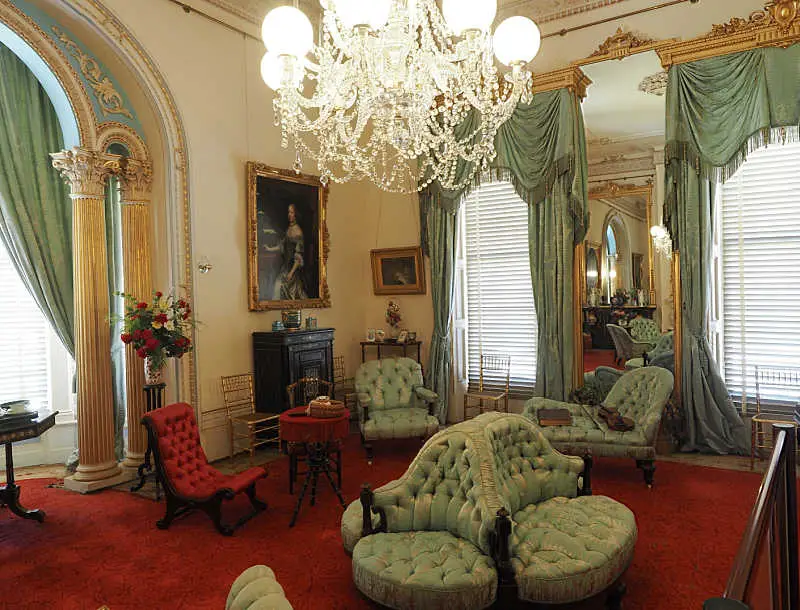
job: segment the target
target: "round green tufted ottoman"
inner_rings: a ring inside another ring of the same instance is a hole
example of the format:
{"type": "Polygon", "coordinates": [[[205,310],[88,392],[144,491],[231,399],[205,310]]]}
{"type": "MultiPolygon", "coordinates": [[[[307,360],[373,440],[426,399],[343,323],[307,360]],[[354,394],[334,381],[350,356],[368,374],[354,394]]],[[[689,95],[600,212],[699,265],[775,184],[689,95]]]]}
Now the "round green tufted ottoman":
{"type": "Polygon", "coordinates": [[[353,576],[356,587],[370,599],[395,610],[423,609],[428,610],[480,610],[488,607],[495,601],[497,589],[497,574],[492,560],[470,542],[441,531],[418,531],[412,532],[374,534],[361,539],[353,550],[353,576]]]}
{"type": "Polygon", "coordinates": [[[606,590],[621,577],[632,560],[637,534],[637,528],[633,513],[623,504],[604,496],[585,496],[576,498],[557,497],[538,504],[531,504],[513,515],[515,525],[511,540],[512,564],[520,598],[526,601],[544,603],[572,603],[595,596],[606,590]]]}

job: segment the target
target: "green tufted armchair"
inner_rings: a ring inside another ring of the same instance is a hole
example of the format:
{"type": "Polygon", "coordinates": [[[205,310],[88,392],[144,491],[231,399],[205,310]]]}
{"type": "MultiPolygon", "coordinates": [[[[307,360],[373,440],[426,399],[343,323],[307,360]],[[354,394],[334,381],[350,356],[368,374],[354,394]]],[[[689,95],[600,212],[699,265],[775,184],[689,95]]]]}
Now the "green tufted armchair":
{"type": "Polygon", "coordinates": [[[620,432],[609,429],[607,423],[597,415],[597,407],[586,405],[560,402],[539,397],[529,400],[525,405],[523,415],[538,423],[538,410],[542,408],[566,408],[572,415],[572,426],[552,426],[543,428],[544,433],[557,450],[574,455],[582,455],[588,451],[595,456],[632,457],[643,471],[646,484],[651,487],[655,468],[655,444],[664,408],[673,390],[674,379],[672,373],[664,368],[644,367],[624,373],[607,395],[603,404],[617,408],[621,416],[633,419],[635,428],[627,432],[620,432]]]}
{"type": "Polygon", "coordinates": [[[660,328],[654,320],[638,316],[629,321],[628,327],[631,335],[634,341],[655,344],[661,335],[660,328]]]}
{"type": "Polygon", "coordinates": [[[647,352],[640,358],[634,358],[626,363],[626,368],[630,369],[645,366],[658,366],[666,368],[672,372],[674,371],[674,331],[669,331],[658,338],[654,348],[647,352]]]}
{"type": "Polygon", "coordinates": [[[438,431],[439,421],[432,413],[438,402],[438,395],[423,386],[421,366],[411,358],[389,358],[362,363],[356,374],[355,381],[361,438],[370,461],[373,455],[370,441],[399,438],[428,437],[438,431]]]}
{"type": "Polygon", "coordinates": [[[427,442],[402,477],[372,492],[366,485],[359,500],[352,503],[343,514],[341,529],[345,549],[352,553],[354,583],[366,596],[386,606],[399,609],[483,609],[494,603],[500,586],[500,607],[508,607],[511,595],[527,601],[550,603],[572,603],[605,591],[618,580],[632,558],[637,531],[632,511],[608,498],[590,496],[589,460],[567,456],[553,449],[538,426],[525,417],[492,412],[441,431],[427,442]]]}

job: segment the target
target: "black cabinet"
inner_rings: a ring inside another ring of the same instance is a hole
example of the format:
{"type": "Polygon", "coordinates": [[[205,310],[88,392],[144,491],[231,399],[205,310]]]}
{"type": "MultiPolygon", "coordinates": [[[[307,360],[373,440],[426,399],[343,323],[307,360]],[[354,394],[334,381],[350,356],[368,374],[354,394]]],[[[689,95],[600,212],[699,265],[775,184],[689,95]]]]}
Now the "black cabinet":
{"type": "Polygon", "coordinates": [[[593,349],[613,349],[614,345],[607,328],[607,324],[615,324],[625,326],[632,319],[638,316],[652,319],[657,306],[583,306],[583,332],[591,335],[593,349]]]}
{"type": "Polygon", "coordinates": [[[317,377],[333,383],[333,349],[334,329],[303,330],[253,333],[253,352],[256,410],[260,412],[279,413],[289,408],[286,386],[303,377],[317,377]]]}

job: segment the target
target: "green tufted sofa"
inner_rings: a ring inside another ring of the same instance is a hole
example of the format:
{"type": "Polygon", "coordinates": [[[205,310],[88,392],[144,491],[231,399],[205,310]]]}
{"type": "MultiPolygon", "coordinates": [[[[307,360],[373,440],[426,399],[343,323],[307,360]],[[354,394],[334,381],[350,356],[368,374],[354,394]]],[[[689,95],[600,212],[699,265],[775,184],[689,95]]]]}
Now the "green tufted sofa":
{"type": "Polygon", "coordinates": [[[441,431],[427,442],[402,477],[373,491],[364,485],[360,499],[350,504],[342,517],[341,530],[345,549],[352,554],[353,576],[357,588],[369,598],[392,609],[467,610],[487,608],[501,596],[500,608],[517,598],[537,603],[568,604],[601,594],[608,595],[613,607],[621,601],[621,588],[615,587],[631,560],[637,533],[634,516],[626,506],[607,498],[590,496],[590,462],[554,451],[539,427],[523,416],[491,412],[441,431]]]}
{"type": "Polygon", "coordinates": [[[269,567],[262,565],[255,565],[245,570],[236,580],[231,587],[226,603],[225,610],[292,610],[292,606],[286,598],[282,587],[277,581],[274,573],[269,567]]]}
{"type": "Polygon", "coordinates": [[[633,430],[626,432],[613,431],[597,414],[597,407],[563,402],[537,397],[526,402],[522,415],[538,423],[538,410],[544,408],[566,408],[572,415],[572,426],[552,426],[543,428],[544,433],[555,448],[567,454],[582,455],[589,451],[593,456],[632,457],[643,471],[646,485],[652,486],[655,467],[655,444],[664,408],[673,390],[674,379],[672,373],[664,368],[645,367],[625,372],[614,385],[603,402],[606,406],[617,408],[621,415],[633,419],[635,426],[633,430]]]}
{"type": "Polygon", "coordinates": [[[369,458],[372,459],[372,447],[369,441],[400,438],[429,437],[438,430],[440,420],[431,413],[438,402],[438,395],[423,386],[421,366],[411,358],[389,358],[362,363],[356,374],[355,383],[361,437],[369,458]]]}

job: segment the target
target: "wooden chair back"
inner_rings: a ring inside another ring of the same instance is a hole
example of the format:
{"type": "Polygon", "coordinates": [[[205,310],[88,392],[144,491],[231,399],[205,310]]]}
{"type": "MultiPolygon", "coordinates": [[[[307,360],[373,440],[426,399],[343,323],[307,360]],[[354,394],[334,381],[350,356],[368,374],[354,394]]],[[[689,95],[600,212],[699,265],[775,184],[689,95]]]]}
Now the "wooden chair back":
{"type": "Polygon", "coordinates": [[[483,392],[485,389],[485,383],[487,379],[486,373],[497,373],[497,375],[489,375],[489,383],[493,385],[498,377],[501,383],[504,381],[504,390],[508,394],[510,385],[510,367],[511,361],[510,356],[501,354],[484,354],[482,353],[480,357],[479,391],[483,392]]]}
{"type": "Polygon", "coordinates": [[[290,408],[298,406],[307,405],[310,400],[322,395],[330,396],[332,385],[329,381],[314,377],[306,377],[298,380],[287,387],[287,391],[290,408]]]}
{"type": "Polygon", "coordinates": [[[249,373],[230,376],[223,376],[221,379],[223,398],[226,411],[228,417],[247,415],[255,413],[254,387],[253,375],[249,373]]]}

